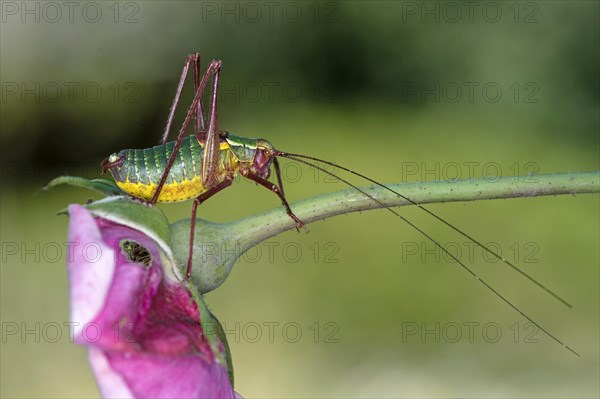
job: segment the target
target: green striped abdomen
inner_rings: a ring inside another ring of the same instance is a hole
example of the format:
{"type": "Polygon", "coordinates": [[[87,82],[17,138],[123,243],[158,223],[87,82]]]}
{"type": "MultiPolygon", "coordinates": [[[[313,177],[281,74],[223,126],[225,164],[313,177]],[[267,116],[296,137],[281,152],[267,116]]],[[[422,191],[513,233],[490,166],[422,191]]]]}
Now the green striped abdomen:
{"type": "MultiPolygon", "coordinates": [[[[110,170],[118,186],[124,191],[133,196],[146,200],[151,200],[157,188],[174,148],[174,141],[147,149],[129,149],[120,151],[116,156],[123,157],[123,164],[110,170]]],[[[197,196],[206,190],[201,181],[203,148],[193,134],[184,138],[158,199],[159,202],[168,202],[183,201],[197,196]]]]}
{"type": "MultiPolygon", "coordinates": [[[[129,149],[120,151],[117,156],[125,156],[124,162],[121,166],[118,175],[114,178],[118,182],[123,182],[140,183],[148,185],[153,183],[158,184],[164,172],[176,142],[170,142],[165,144],[146,149],[129,149]]],[[[203,148],[198,142],[195,137],[193,135],[185,137],[182,141],[180,148],[168,175],[166,182],[168,184],[190,180],[197,176],[201,176],[202,172],[202,162],[203,148]]]]}

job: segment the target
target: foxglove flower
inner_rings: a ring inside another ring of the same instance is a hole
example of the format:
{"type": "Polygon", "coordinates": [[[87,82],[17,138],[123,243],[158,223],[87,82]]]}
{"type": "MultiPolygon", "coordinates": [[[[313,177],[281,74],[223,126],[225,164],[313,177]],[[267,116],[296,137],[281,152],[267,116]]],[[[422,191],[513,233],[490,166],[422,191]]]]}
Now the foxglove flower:
{"type": "MultiPolygon", "coordinates": [[[[143,224],[113,216],[120,212],[102,211],[102,207],[71,205],[68,210],[70,216],[69,237],[71,248],[68,261],[72,325],[74,342],[88,347],[90,362],[103,397],[136,398],[227,398],[239,397],[233,391],[232,375],[227,345],[217,320],[211,315],[203,301],[191,285],[182,282],[173,264],[168,241],[162,240],[159,233],[143,224]]],[[[131,204],[138,208],[153,209],[137,204],[131,204]]]]}

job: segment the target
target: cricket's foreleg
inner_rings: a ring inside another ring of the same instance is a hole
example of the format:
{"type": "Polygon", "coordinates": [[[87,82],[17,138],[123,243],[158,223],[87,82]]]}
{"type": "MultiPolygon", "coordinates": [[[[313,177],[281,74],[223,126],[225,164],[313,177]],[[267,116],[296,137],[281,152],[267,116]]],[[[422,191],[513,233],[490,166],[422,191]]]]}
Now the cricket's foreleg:
{"type": "Polygon", "coordinates": [[[296,222],[296,227],[298,230],[303,227],[304,227],[304,223],[293,213],[281,189],[275,184],[255,174],[248,170],[243,170],[239,173],[245,177],[267,188],[278,196],[286,210],[287,214],[296,222]]]}
{"type": "Polygon", "coordinates": [[[221,61],[213,60],[209,65],[204,75],[201,80],[200,85],[194,96],[194,98],[185,118],[174,146],[173,151],[168,161],[160,181],[154,194],[149,203],[154,205],[158,200],[159,196],[166,181],[169,172],[177,156],[182,141],[185,136],[188,127],[201,99],[203,92],[210,77],[218,71],[220,70],[221,65],[221,61]]]}
{"type": "Polygon", "coordinates": [[[199,205],[217,193],[231,185],[233,181],[232,177],[228,176],[224,181],[218,184],[207,191],[198,196],[194,201],[192,206],[190,238],[188,259],[186,271],[186,279],[189,279],[191,275],[191,271],[193,251],[193,247],[195,231],[196,217],[196,213],[198,205],[199,205]]]}
{"type": "Polygon", "coordinates": [[[273,157],[273,163],[276,174],[277,181],[281,192],[281,195],[285,197],[284,189],[283,184],[283,180],[282,182],[280,167],[278,159],[275,157],[273,157]]]}

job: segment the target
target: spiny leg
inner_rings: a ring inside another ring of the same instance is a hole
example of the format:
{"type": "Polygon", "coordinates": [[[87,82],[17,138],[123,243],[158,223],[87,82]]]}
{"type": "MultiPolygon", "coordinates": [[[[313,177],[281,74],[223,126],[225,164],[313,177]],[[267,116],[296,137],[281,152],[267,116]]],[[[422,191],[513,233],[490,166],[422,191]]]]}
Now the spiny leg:
{"type": "Polygon", "coordinates": [[[226,188],[231,185],[233,181],[232,177],[228,176],[224,181],[211,188],[207,191],[198,196],[194,201],[192,208],[190,238],[188,259],[186,271],[186,279],[189,279],[191,275],[191,271],[193,251],[193,247],[195,231],[196,218],[196,214],[197,206],[199,205],[220,191],[226,188]]]}
{"type": "MultiPolygon", "coordinates": [[[[186,59],[184,66],[172,105],[168,117],[164,132],[161,140],[161,144],[165,144],[168,138],[176,110],[179,103],[190,65],[192,65],[194,70],[194,96],[198,90],[199,84],[200,53],[196,53],[194,54],[189,54],[186,59]]],[[[204,122],[204,118],[202,104],[201,100],[200,100],[197,107],[195,116],[197,129],[196,131],[200,130],[200,126],[203,126],[204,122]]]]}
{"type": "Polygon", "coordinates": [[[275,184],[257,175],[246,169],[246,170],[239,171],[241,175],[267,188],[276,194],[281,200],[282,204],[285,208],[287,213],[296,223],[296,227],[298,230],[304,226],[304,224],[292,211],[281,189],[275,184]]]}
{"type": "Polygon", "coordinates": [[[208,124],[208,131],[206,131],[204,138],[205,142],[202,158],[202,171],[201,180],[204,187],[211,187],[208,191],[200,195],[194,202],[192,210],[192,214],[190,238],[188,261],[186,273],[186,278],[191,277],[191,271],[197,206],[215,194],[232,184],[233,178],[228,176],[223,182],[216,184],[216,174],[220,157],[220,141],[218,131],[217,108],[217,94],[220,75],[221,64],[219,60],[215,66],[215,71],[213,76],[208,124]]]}
{"type": "Polygon", "coordinates": [[[179,133],[172,152],[153,197],[150,201],[150,204],[155,204],[166,181],[169,172],[177,156],[182,141],[185,136],[188,127],[200,100],[209,78],[218,71],[220,71],[221,65],[221,61],[217,60],[212,60],[203,76],[198,89],[195,94],[194,99],[188,111],[179,133]]]}
{"type": "Polygon", "coordinates": [[[216,176],[216,172],[218,168],[220,159],[220,141],[218,129],[217,102],[218,83],[219,83],[221,65],[220,60],[216,67],[212,83],[211,97],[208,124],[208,130],[205,136],[205,142],[202,160],[202,171],[201,180],[204,187],[210,187],[215,184],[216,176]]]}
{"type": "MultiPolygon", "coordinates": [[[[202,102],[202,97],[198,102],[196,113],[195,122],[196,122],[195,127],[195,133],[199,132],[206,129],[205,121],[205,117],[202,102]]],[[[197,61],[194,65],[194,95],[199,90],[201,76],[200,75],[200,57],[199,53],[196,53],[198,57],[197,61]]]]}
{"type": "Polygon", "coordinates": [[[281,193],[284,198],[285,196],[284,189],[282,180],[281,175],[280,167],[278,159],[275,157],[273,157],[273,163],[276,174],[276,176],[281,193]]]}
{"type": "Polygon", "coordinates": [[[190,278],[192,261],[197,206],[215,194],[232,184],[233,178],[228,175],[223,182],[216,184],[216,172],[219,166],[220,154],[220,140],[218,130],[217,107],[217,96],[221,65],[219,60],[215,66],[215,70],[212,82],[209,117],[208,122],[208,131],[205,132],[204,139],[204,149],[202,157],[202,171],[201,180],[204,187],[211,187],[208,191],[200,195],[193,203],[190,239],[188,261],[186,273],[186,278],[190,278]]]}

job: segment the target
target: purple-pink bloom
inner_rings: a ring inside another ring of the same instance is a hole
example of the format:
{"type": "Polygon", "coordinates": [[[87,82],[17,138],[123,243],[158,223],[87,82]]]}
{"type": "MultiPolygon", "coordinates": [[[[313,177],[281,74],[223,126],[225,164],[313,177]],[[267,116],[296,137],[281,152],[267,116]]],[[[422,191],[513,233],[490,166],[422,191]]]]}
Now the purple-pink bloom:
{"type": "Polygon", "coordinates": [[[69,208],[70,221],[69,238],[72,249],[68,261],[72,323],[75,342],[89,347],[89,357],[100,391],[104,397],[137,398],[236,398],[222,356],[223,344],[217,339],[219,349],[215,351],[202,328],[198,306],[187,287],[170,275],[165,266],[167,259],[155,241],[138,230],[100,218],[96,218],[82,206],[72,204],[69,208]]]}

